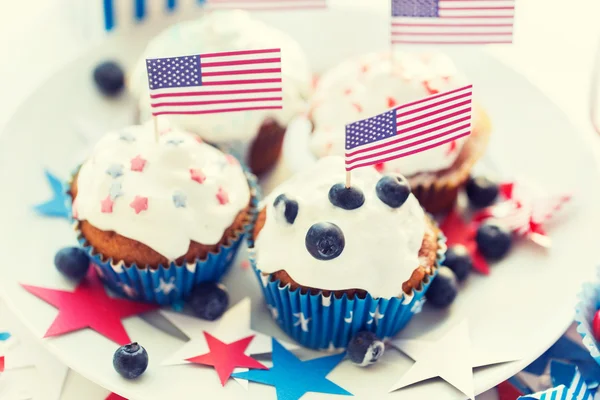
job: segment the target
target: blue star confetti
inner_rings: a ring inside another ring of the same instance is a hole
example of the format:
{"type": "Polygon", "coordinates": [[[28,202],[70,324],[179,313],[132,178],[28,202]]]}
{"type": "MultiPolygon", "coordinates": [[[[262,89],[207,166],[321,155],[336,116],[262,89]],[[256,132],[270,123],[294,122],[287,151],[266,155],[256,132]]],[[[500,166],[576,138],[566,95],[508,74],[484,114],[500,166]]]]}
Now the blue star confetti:
{"type": "Polygon", "coordinates": [[[123,195],[122,188],[122,184],[119,182],[113,182],[110,187],[109,192],[110,198],[113,200],[123,195]]]}
{"type": "Polygon", "coordinates": [[[123,166],[119,164],[112,164],[107,168],[106,173],[112,177],[113,178],[117,178],[123,175],[123,166]]]}
{"type": "Polygon", "coordinates": [[[183,139],[171,139],[166,142],[166,143],[170,145],[177,146],[182,143],[183,143],[183,139]]]}
{"type": "Polygon", "coordinates": [[[119,134],[119,139],[126,142],[131,143],[135,141],[136,139],[130,132],[124,131],[119,134]]]}
{"type": "Polygon", "coordinates": [[[232,374],[232,377],[275,386],[278,400],[298,400],[306,393],[311,392],[351,396],[353,395],[325,377],[341,362],[345,355],[344,353],[336,355],[323,357],[305,361],[300,360],[273,338],[272,343],[273,352],[272,353],[273,367],[268,370],[254,370],[232,374]]]}
{"type": "Polygon", "coordinates": [[[38,214],[49,217],[54,217],[68,219],[70,218],[70,199],[67,193],[66,185],[57,177],[47,170],[45,170],[45,175],[52,193],[52,198],[46,202],[35,205],[34,209],[38,214]]]}
{"type": "Polygon", "coordinates": [[[11,336],[11,334],[7,332],[0,332],[0,342],[3,341],[7,341],[11,336]]]}
{"type": "Polygon", "coordinates": [[[173,202],[175,207],[178,208],[185,208],[186,206],[187,199],[184,193],[180,191],[176,191],[173,195],[173,202]]]}

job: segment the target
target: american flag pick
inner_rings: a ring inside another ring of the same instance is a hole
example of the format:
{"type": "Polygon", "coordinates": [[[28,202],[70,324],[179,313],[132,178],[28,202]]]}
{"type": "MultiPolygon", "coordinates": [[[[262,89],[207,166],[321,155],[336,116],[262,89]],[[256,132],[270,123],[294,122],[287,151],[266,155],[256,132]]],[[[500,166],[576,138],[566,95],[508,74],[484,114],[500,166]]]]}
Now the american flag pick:
{"type": "Polygon", "coordinates": [[[475,44],[512,43],[515,8],[515,0],[392,0],[391,17],[391,43],[446,44],[475,44]]]}
{"type": "Polygon", "coordinates": [[[164,58],[146,59],[152,111],[153,116],[176,114],[203,114],[258,110],[282,109],[282,90],[281,49],[260,49],[223,52],[164,58]]]}
{"type": "Polygon", "coordinates": [[[418,153],[453,141],[470,134],[471,128],[472,84],[464,87],[438,94],[400,106],[373,117],[346,125],[345,162],[347,172],[357,168],[385,162],[418,153]]]}

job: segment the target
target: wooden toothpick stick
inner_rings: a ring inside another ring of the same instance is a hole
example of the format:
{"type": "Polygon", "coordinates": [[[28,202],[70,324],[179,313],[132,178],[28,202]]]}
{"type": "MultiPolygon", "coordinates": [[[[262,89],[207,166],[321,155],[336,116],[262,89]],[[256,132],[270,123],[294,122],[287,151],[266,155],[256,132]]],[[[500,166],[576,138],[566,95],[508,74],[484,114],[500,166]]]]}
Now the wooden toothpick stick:
{"type": "Polygon", "coordinates": [[[351,171],[346,171],[346,181],[345,186],[346,188],[350,188],[351,184],[351,171]]]}

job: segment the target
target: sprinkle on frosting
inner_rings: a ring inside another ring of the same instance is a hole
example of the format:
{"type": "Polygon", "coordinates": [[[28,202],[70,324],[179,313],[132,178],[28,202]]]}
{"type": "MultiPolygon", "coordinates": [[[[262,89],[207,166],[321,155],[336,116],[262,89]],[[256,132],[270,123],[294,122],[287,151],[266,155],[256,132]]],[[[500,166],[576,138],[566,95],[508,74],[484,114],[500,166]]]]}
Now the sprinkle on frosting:
{"type": "Polygon", "coordinates": [[[121,131],[106,134],[96,145],[87,161],[82,166],[77,177],[77,219],[86,220],[98,229],[115,232],[123,236],[143,243],[170,260],[174,260],[186,253],[192,241],[204,244],[214,244],[218,242],[240,212],[249,205],[250,191],[244,171],[239,163],[231,164],[221,151],[209,145],[194,140],[194,135],[175,129],[163,135],[156,142],[153,123],[130,127],[125,130],[136,139],[132,142],[121,140],[121,131]],[[138,157],[144,161],[143,171],[136,171],[137,161],[132,163],[138,157]],[[106,170],[116,170],[118,165],[120,174],[109,174],[106,170]],[[180,143],[177,147],[167,143],[173,139],[180,143]],[[122,167],[131,163],[133,168],[122,167]]]}
{"type": "Polygon", "coordinates": [[[167,144],[175,146],[177,146],[184,142],[183,141],[182,139],[171,139],[167,141],[167,144]]]}
{"type": "Polygon", "coordinates": [[[106,173],[115,179],[123,175],[123,165],[119,164],[112,164],[106,169],[106,173]]]}
{"type": "MultiPolygon", "coordinates": [[[[425,214],[416,199],[411,193],[403,205],[397,208],[389,207],[376,196],[376,185],[382,176],[375,169],[366,168],[353,171],[352,185],[364,192],[365,202],[360,208],[349,210],[333,206],[327,197],[331,186],[344,180],[344,160],[340,157],[325,157],[274,190],[266,200],[267,216],[265,224],[257,238],[255,246],[258,267],[265,273],[272,273],[284,269],[299,285],[330,290],[363,289],[375,297],[389,298],[401,295],[402,285],[419,265],[418,253],[425,233],[425,214]],[[324,222],[335,224],[344,234],[345,248],[338,257],[328,260],[318,260],[310,254],[305,245],[306,234],[312,226],[324,222]],[[279,216],[286,210],[273,200],[281,195],[297,201],[297,215],[292,225],[279,216]]],[[[375,311],[371,317],[375,325],[383,313],[375,311]]]]}
{"type": "Polygon", "coordinates": [[[133,171],[142,172],[146,164],[146,160],[144,159],[139,155],[136,156],[136,157],[131,160],[131,170],[133,171]]]}
{"type": "Polygon", "coordinates": [[[130,143],[135,141],[135,137],[129,132],[126,131],[122,132],[119,135],[120,140],[130,143]]]}

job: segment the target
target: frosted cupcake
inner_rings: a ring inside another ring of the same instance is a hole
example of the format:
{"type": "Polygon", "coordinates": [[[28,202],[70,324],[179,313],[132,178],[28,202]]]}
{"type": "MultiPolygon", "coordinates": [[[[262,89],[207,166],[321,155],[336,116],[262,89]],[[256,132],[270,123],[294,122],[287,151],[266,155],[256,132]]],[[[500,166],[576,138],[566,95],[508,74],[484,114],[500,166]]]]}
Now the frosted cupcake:
{"type": "MultiPolygon", "coordinates": [[[[285,131],[288,123],[295,116],[306,111],[307,101],[311,90],[312,78],[306,57],[297,42],[284,33],[253,18],[247,12],[237,10],[233,11],[217,11],[208,13],[199,20],[181,23],[169,28],[151,40],[135,68],[130,80],[130,89],[139,100],[141,120],[147,119],[151,114],[145,59],[226,51],[281,48],[282,56],[281,66],[283,78],[283,91],[270,97],[282,97],[283,108],[276,110],[260,110],[194,115],[176,115],[160,116],[168,119],[174,125],[197,134],[207,142],[218,145],[224,150],[233,154],[248,164],[254,173],[260,174],[270,169],[276,162],[280,155],[285,131]]],[[[250,90],[252,85],[246,85],[250,90]]]]}
{"type": "Polygon", "coordinates": [[[353,171],[351,190],[344,187],[344,163],[341,157],[326,157],[279,187],[265,200],[266,207],[260,212],[250,245],[252,263],[273,316],[284,331],[303,345],[315,349],[344,348],[356,332],[369,329],[382,338],[392,337],[420,310],[425,292],[436,272],[445,251],[444,239],[433,221],[425,214],[404,178],[398,175],[382,175],[372,168],[353,171]]]}
{"type": "Polygon", "coordinates": [[[164,130],[157,143],[151,123],[127,128],[106,134],[97,144],[72,181],[71,190],[73,201],[72,211],[79,240],[89,253],[100,274],[112,287],[128,297],[161,303],[168,303],[184,298],[195,284],[204,281],[218,281],[227,270],[237,251],[246,230],[252,226],[255,215],[256,193],[254,178],[245,172],[236,159],[201,141],[195,135],[177,130],[164,130]]]}
{"type": "MultiPolygon", "coordinates": [[[[317,84],[316,92],[311,105],[310,116],[313,126],[310,145],[312,152],[318,157],[344,154],[345,124],[371,117],[391,108],[438,93],[465,86],[469,82],[457,70],[452,61],[443,54],[421,55],[399,53],[392,59],[389,53],[374,53],[345,61],[324,74],[317,84]]],[[[378,171],[400,173],[409,179],[413,193],[428,212],[444,211],[453,205],[460,187],[466,183],[473,165],[484,153],[491,129],[489,120],[483,109],[475,103],[473,111],[472,130],[471,135],[423,152],[377,165],[378,171]]]]}

